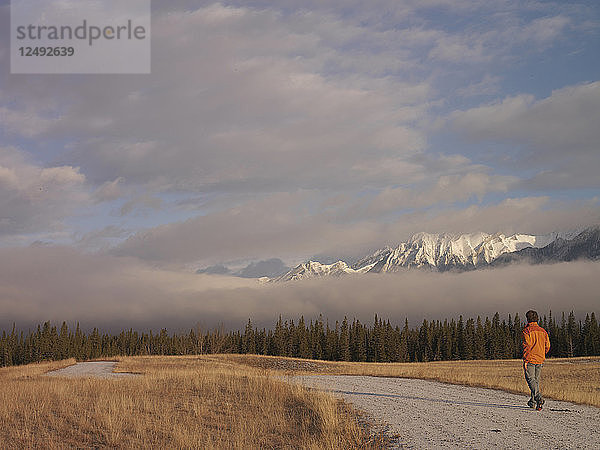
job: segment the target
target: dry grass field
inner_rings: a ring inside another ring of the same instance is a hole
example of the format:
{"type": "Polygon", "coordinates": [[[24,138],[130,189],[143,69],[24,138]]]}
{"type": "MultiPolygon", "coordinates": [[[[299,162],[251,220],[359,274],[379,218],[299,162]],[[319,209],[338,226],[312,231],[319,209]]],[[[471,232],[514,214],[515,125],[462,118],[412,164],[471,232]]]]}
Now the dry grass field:
{"type": "MultiPolygon", "coordinates": [[[[258,357],[239,355],[229,357],[253,366],[271,367],[290,372],[309,372],[346,375],[363,375],[389,377],[402,377],[424,379],[463,385],[493,388],[516,393],[530,394],[524,379],[521,360],[450,361],[421,363],[363,363],[308,361],[300,363],[292,359],[258,357]],[[288,361],[287,365],[281,361],[288,361]]],[[[542,372],[541,386],[543,395],[549,398],[600,407],[600,357],[588,357],[587,358],[553,359],[546,360],[542,372]]]]}
{"type": "MultiPolygon", "coordinates": [[[[356,413],[330,395],[313,391],[282,381],[281,374],[316,373],[419,378],[457,384],[488,387],[527,394],[520,360],[411,363],[344,363],[246,355],[207,355],[188,357],[141,357],[119,358],[118,371],[140,373],[139,377],[119,379],[74,379],[43,376],[45,372],[73,364],[71,360],[0,369],[0,447],[5,448],[268,448],[382,448],[386,436],[371,437],[365,426],[359,426],[356,413]]],[[[600,407],[600,360],[596,358],[549,359],[543,368],[542,387],[545,397],[600,407]]]]}
{"type": "Polygon", "coordinates": [[[38,364],[0,369],[0,440],[2,448],[204,448],[373,448],[378,446],[365,428],[358,425],[355,414],[346,406],[329,395],[288,384],[273,376],[271,371],[239,364],[228,356],[202,356],[198,357],[144,357],[120,358],[119,370],[135,372],[143,375],[124,379],[73,379],[43,376],[43,372],[68,365],[75,361],[38,364]]]}

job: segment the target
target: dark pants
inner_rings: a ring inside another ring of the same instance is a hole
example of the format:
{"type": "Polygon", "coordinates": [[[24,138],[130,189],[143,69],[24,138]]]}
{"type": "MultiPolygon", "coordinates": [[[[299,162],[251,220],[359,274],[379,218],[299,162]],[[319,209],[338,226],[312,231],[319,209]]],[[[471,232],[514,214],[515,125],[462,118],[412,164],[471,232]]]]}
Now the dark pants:
{"type": "Polygon", "coordinates": [[[525,378],[530,389],[531,393],[531,401],[539,402],[543,400],[541,395],[540,388],[541,369],[543,364],[536,364],[528,363],[525,372],[525,378]]]}

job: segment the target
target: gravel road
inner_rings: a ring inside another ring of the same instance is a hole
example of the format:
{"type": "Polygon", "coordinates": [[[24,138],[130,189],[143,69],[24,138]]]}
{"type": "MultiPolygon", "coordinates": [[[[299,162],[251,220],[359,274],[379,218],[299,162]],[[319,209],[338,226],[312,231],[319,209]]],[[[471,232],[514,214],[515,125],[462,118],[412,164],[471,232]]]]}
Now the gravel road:
{"type": "Polygon", "coordinates": [[[297,376],[291,378],[307,386],[330,391],[365,412],[391,432],[400,436],[395,445],[399,448],[505,448],[509,449],[528,448],[558,449],[573,448],[600,449],[600,409],[547,399],[543,410],[539,412],[526,406],[527,397],[489,389],[466,387],[414,379],[355,376],[316,375],[312,376],[297,376]]]}
{"type": "Polygon", "coordinates": [[[113,371],[118,363],[114,361],[91,361],[87,362],[80,362],[62,369],[49,372],[45,375],[50,376],[73,377],[113,378],[118,378],[134,376],[137,374],[125,373],[114,373],[113,371]]]}

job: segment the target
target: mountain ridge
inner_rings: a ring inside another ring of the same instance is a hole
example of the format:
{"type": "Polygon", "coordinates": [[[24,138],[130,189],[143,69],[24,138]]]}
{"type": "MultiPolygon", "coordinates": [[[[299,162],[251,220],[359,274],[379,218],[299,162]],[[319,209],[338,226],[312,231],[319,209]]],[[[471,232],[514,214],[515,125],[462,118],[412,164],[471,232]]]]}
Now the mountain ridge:
{"type": "Polygon", "coordinates": [[[543,248],[526,248],[519,251],[508,254],[502,255],[493,261],[491,265],[496,267],[516,263],[540,264],[556,262],[566,262],[584,258],[591,260],[595,260],[600,259],[600,226],[589,228],[583,231],[573,238],[569,239],[558,238],[543,248]]]}
{"type": "Polygon", "coordinates": [[[423,269],[440,272],[451,271],[462,272],[487,267],[497,267],[518,262],[541,263],[549,262],[568,261],[583,258],[594,260],[600,258],[600,224],[581,230],[562,232],[556,232],[544,235],[517,234],[507,235],[502,233],[490,234],[485,233],[445,234],[416,233],[409,240],[394,247],[386,246],[350,265],[341,260],[331,264],[322,264],[316,261],[308,261],[300,264],[284,274],[269,280],[273,282],[295,281],[307,279],[368,273],[391,273],[409,269],[423,269]]]}

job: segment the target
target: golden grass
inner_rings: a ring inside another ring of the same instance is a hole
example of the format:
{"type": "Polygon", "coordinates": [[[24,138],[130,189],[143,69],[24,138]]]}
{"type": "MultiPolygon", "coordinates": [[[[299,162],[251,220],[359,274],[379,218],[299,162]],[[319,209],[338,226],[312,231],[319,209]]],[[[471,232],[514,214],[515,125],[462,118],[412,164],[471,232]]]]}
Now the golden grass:
{"type": "MultiPolygon", "coordinates": [[[[366,430],[357,425],[357,414],[331,396],[286,383],[277,375],[293,373],[318,373],[420,378],[464,385],[489,387],[528,395],[520,360],[482,361],[458,361],[419,363],[359,363],[331,362],[245,355],[209,355],[189,357],[143,357],[119,358],[118,370],[140,373],[139,377],[116,379],[72,379],[42,376],[45,372],[73,364],[71,360],[0,369],[0,448],[206,448],[374,448],[382,443],[369,437],[366,430]]],[[[542,372],[542,390],[546,397],[600,407],[600,360],[596,358],[548,359],[542,372]]]]}
{"type": "MultiPolygon", "coordinates": [[[[529,391],[524,378],[522,360],[499,360],[453,361],[418,363],[366,363],[344,362],[303,361],[286,358],[279,358],[280,362],[276,364],[277,358],[259,358],[252,356],[238,355],[235,360],[251,365],[285,368],[286,364],[280,361],[288,361],[289,372],[299,371],[345,375],[363,375],[389,377],[402,377],[424,379],[462,385],[492,388],[529,395],[529,391]]],[[[546,359],[542,372],[541,386],[543,397],[600,407],[600,357],[588,357],[585,358],[546,359]]]]}
{"type": "MultiPolygon", "coordinates": [[[[119,379],[73,379],[42,376],[51,365],[39,364],[3,369],[0,373],[0,440],[3,448],[178,448],[362,448],[370,447],[368,432],[357,425],[356,417],[347,407],[331,396],[286,383],[263,369],[241,365],[226,356],[202,356],[198,357],[142,357],[120,358],[119,371],[141,372],[142,376],[119,379]]],[[[69,365],[72,361],[55,363],[55,367],[69,365]]]]}
{"type": "Polygon", "coordinates": [[[75,364],[76,360],[72,358],[66,360],[35,363],[23,366],[13,366],[0,368],[0,380],[33,378],[50,371],[56,370],[75,364]]]}

